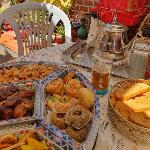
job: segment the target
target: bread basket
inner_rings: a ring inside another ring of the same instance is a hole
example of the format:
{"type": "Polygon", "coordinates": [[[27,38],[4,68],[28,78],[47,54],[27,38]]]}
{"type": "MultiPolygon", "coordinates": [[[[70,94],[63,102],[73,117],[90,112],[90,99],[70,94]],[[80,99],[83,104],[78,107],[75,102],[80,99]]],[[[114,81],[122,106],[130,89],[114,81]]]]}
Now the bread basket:
{"type": "MultiPolygon", "coordinates": [[[[109,94],[108,103],[108,114],[115,127],[126,136],[135,141],[139,141],[145,143],[150,143],[150,129],[137,125],[128,120],[121,116],[122,115],[118,113],[115,109],[111,102],[110,96],[109,94]]],[[[113,86],[110,92],[111,93],[115,90],[119,88],[124,84],[131,83],[144,82],[148,83],[147,81],[143,80],[126,80],[122,81],[118,83],[113,86]]]]}

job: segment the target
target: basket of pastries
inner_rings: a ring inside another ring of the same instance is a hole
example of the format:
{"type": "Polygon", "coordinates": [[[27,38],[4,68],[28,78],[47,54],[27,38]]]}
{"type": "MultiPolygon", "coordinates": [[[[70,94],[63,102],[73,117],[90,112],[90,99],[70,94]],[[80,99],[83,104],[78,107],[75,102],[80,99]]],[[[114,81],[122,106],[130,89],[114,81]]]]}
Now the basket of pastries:
{"type": "Polygon", "coordinates": [[[57,130],[56,129],[60,131],[62,135],[64,135],[69,138],[72,143],[77,143],[85,149],[88,150],[92,149],[98,131],[99,121],[99,100],[95,95],[95,93],[91,85],[85,76],[84,76],[77,70],[73,68],[67,68],[57,74],[53,79],[48,79],[41,82],[43,86],[41,91],[43,92],[41,99],[43,99],[44,103],[41,101],[42,108],[41,110],[41,114],[45,119],[45,121],[50,130],[51,128],[52,130],[52,126],[49,126],[50,122],[53,125],[53,130],[57,130]]]}
{"type": "Polygon", "coordinates": [[[120,82],[113,86],[109,95],[109,114],[110,118],[116,127],[124,134],[130,138],[136,141],[137,140],[141,142],[148,143],[150,143],[150,80],[137,79],[135,80],[125,80],[120,82]]]}
{"type": "Polygon", "coordinates": [[[41,61],[40,62],[36,62],[28,61],[30,62],[25,62],[21,61],[23,62],[16,62],[12,63],[0,64],[0,83],[10,83],[15,82],[30,81],[36,81],[41,79],[51,74],[59,68],[61,67],[61,65],[53,63],[41,61]]]}

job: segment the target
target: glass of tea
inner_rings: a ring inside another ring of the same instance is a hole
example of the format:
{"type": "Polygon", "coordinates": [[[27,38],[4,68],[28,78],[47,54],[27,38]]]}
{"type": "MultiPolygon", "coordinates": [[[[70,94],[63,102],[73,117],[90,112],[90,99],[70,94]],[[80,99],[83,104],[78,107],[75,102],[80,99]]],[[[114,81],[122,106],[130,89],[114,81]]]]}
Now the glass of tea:
{"type": "Polygon", "coordinates": [[[106,59],[97,55],[93,55],[92,62],[92,84],[96,90],[96,94],[100,95],[104,95],[108,92],[109,86],[110,77],[110,73],[112,61],[108,59],[106,59]]]}

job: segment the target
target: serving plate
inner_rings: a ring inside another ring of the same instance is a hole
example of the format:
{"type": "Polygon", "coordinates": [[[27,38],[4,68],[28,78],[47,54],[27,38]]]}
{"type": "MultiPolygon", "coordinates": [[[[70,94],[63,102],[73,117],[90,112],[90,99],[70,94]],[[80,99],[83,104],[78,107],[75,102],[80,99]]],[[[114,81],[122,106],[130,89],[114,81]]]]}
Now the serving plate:
{"type": "Polygon", "coordinates": [[[41,91],[40,89],[41,101],[41,107],[40,111],[39,118],[42,118],[42,122],[51,132],[55,133],[69,144],[70,144],[77,149],[90,150],[92,150],[93,147],[95,142],[98,131],[99,126],[100,112],[99,98],[95,95],[94,96],[93,116],[90,126],[90,129],[86,139],[84,142],[80,143],[76,141],[63,131],[59,129],[55,126],[54,125],[47,122],[45,115],[46,108],[45,105],[45,96],[44,91],[46,84],[58,78],[59,77],[64,77],[70,72],[74,72],[76,77],[79,79],[84,87],[87,87],[95,93],[95,91],[90,83],[86,77],[77,70],[75,68],[67,67],[65,69],[58,72],[54,74],[52,75],[54,76],[49,76],[40,81],[41,91]]]}
{"type": "MultiPolygon", "coordinates": [[[[112,103],[111,102],[110,96],[109,95],[108,104],[108,111],[109,117],[113,123],[116,128],[122,133],[126,136],[130,138],[131,140],[136,141],[142,142],[145,143],[150,143],[150,129],[140,126],[126,119],[120,114],[116,111],[112,103]]],[[[142,82],[143,84],[143,80],[126,80],[119,82],[113,86],[110,93],[111,93],[115,90],[121,87],[123,84],[132,83],[142,82]]]]}

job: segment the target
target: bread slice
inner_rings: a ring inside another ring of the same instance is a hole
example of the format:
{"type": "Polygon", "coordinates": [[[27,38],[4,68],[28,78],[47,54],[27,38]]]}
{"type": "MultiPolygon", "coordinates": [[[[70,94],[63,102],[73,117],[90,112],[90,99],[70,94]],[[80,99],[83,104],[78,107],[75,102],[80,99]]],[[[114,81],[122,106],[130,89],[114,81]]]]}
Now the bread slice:
{"type": "Polygon", "coordinates": [[[144,113],[134,113],[136,112],[132,113],[131,112],[130,117],[131,121],[137,124],[138,125],[148,128],[150,128],[150,119],[147,119],[144,115],[144,113]]]}
{"type": "Polygon", "coordinates": [[[138,97],[135,97],[135,99],[130,99],[126,101],[123,101],[124,104],[129,107],[135,112],[143,112],[149,110],[150,110],[150,97],[148,96],[142,96],[138,97]]]}
{"type": "Polygon", "coordinates": [[[122,102],[124,101],[118,101],[114,104],[116,105],[114,106],[116,111],[123,117],[126,119],[129,119],[129,115],[132,111],[132,109],[127,106],[122,102]]]}
{"type": "Polygon", "coordinates": [[[127,100],[131,98],[139,95],[144,93],[148,91],[150,91],[150,86],[148,84],[144,83],[127,83],[129,84],[125,84],[116,91],[116,97],[119,99],[123,100],[127,100]]]}

